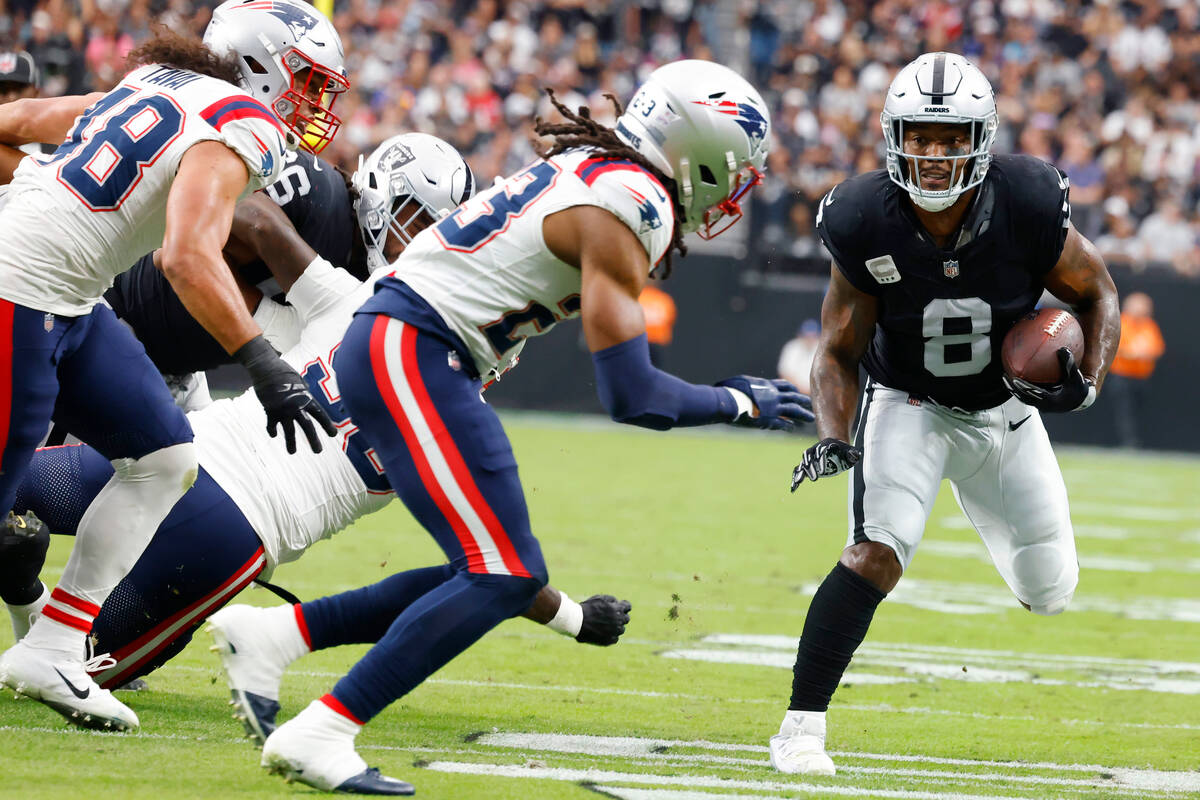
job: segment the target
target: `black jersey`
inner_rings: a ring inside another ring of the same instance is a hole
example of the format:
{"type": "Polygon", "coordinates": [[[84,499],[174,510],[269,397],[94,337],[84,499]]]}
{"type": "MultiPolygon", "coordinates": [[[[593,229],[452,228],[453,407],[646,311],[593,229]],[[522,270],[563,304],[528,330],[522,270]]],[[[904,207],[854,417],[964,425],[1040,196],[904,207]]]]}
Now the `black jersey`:
{"type": "MultiPolygon", "coordinates": [[[[119,317],[129,324],[158,369],[167,374],[181,374],[210,369],[233,361],[224,349],[188,312],[163,274],[154,266],[151,254],[147,254],[128,270],[118,276],[104,297],[119,317]]],[[[357,231],[350,199],[344,180],[333,166],[308,153],[288,152],[288,163],[277,180],[263,189],[281,207],[299,234],[317,253],[336,265],[348,266],[357,231]]],[[[239,274],[256,285],[271,277],[268,267],[260,260],[239,267],[239,274]]]]}
{"type": "Polygon", "coordinates": [[[840,184],[823,199],[817,218],[817,230],[842,274],[856,289],[879,297],[878,325],[863,362],[870,377],[881,384],[948,406],[974,411],[999,405],[1010,396],[1001,381],[1000,349],[1004,336],[1014,323],[1034,307],[1044,289],[1044,276],[1056,265],[1064,246],[1069,218],[1068,181],[1055,167],[1031,156],[996,155],[958,231],[947,247],[939,247],[918,220],[904,191],[882,170],[859,175],[840,184]]]}

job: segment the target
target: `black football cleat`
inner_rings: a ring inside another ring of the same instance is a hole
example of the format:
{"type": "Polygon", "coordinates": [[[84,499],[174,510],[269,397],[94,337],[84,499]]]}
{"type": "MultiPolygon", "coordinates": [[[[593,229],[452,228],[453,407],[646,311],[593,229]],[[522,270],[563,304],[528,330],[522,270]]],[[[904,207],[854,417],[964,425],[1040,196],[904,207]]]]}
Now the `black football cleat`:
{"type": "Polygon", "coordinates": [[[383,775],[378,768],[369,768],[363,772],[348,779],[336,787],[334,791],[339,793],[390,796],[410,796],[415,794],[415,788],[409,783],[383,775]]]}

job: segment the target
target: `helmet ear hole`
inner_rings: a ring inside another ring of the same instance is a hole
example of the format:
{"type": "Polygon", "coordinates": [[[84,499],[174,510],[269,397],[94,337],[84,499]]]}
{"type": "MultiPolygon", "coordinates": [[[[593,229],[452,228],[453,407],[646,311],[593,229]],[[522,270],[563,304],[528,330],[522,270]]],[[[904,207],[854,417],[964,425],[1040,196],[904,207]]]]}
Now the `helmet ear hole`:
{"type": "Polygon", "coordinates": [[[243,55],[243,59],[252,72],[256,74],[268,74],[268,70],[256,59],[248,55],[243,55]]]}
{"type": "Polygon", "coordinates": [[[717,182],[713,172],[707,165],[702,164],[698,166],[701,182],[707,185],[716,186],[717,182]]]}

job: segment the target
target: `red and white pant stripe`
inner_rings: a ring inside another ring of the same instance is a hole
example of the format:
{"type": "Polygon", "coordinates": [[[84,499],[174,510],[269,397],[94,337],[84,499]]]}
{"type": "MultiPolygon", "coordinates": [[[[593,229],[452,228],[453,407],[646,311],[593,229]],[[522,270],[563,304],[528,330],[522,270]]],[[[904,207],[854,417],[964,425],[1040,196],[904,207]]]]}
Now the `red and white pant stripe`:
{"type": "Polygon", "coordinates": [[[402,435],[425,488],[451,526],[467,557],[469,572],[530,577],[498,518],[481,493],[452,437],[440,417],[423,381],[417,359],[418,329],[399,320],[379,314],[372,330],[370,347],[372,367],[378,389],[402,435]]]}

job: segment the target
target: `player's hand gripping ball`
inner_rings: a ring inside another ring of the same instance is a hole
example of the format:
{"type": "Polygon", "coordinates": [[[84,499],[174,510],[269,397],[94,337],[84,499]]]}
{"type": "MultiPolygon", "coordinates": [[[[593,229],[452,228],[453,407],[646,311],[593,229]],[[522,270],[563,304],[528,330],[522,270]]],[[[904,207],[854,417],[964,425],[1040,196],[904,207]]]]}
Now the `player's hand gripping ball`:
{"type": "Polygon", "coordinates": [[[1065,310],[1048,308],[1032,312],[1017,322],[1005,337],[1001,352],[1005,386],[1016,396],[1024,402],[1046,412],[1064,412],[1086,408],[1094,398],[1094,387],[1083,375],[1078,366],[1083,357],[1085,348],[1083,332],[1076,318],[1065,310]]]}

